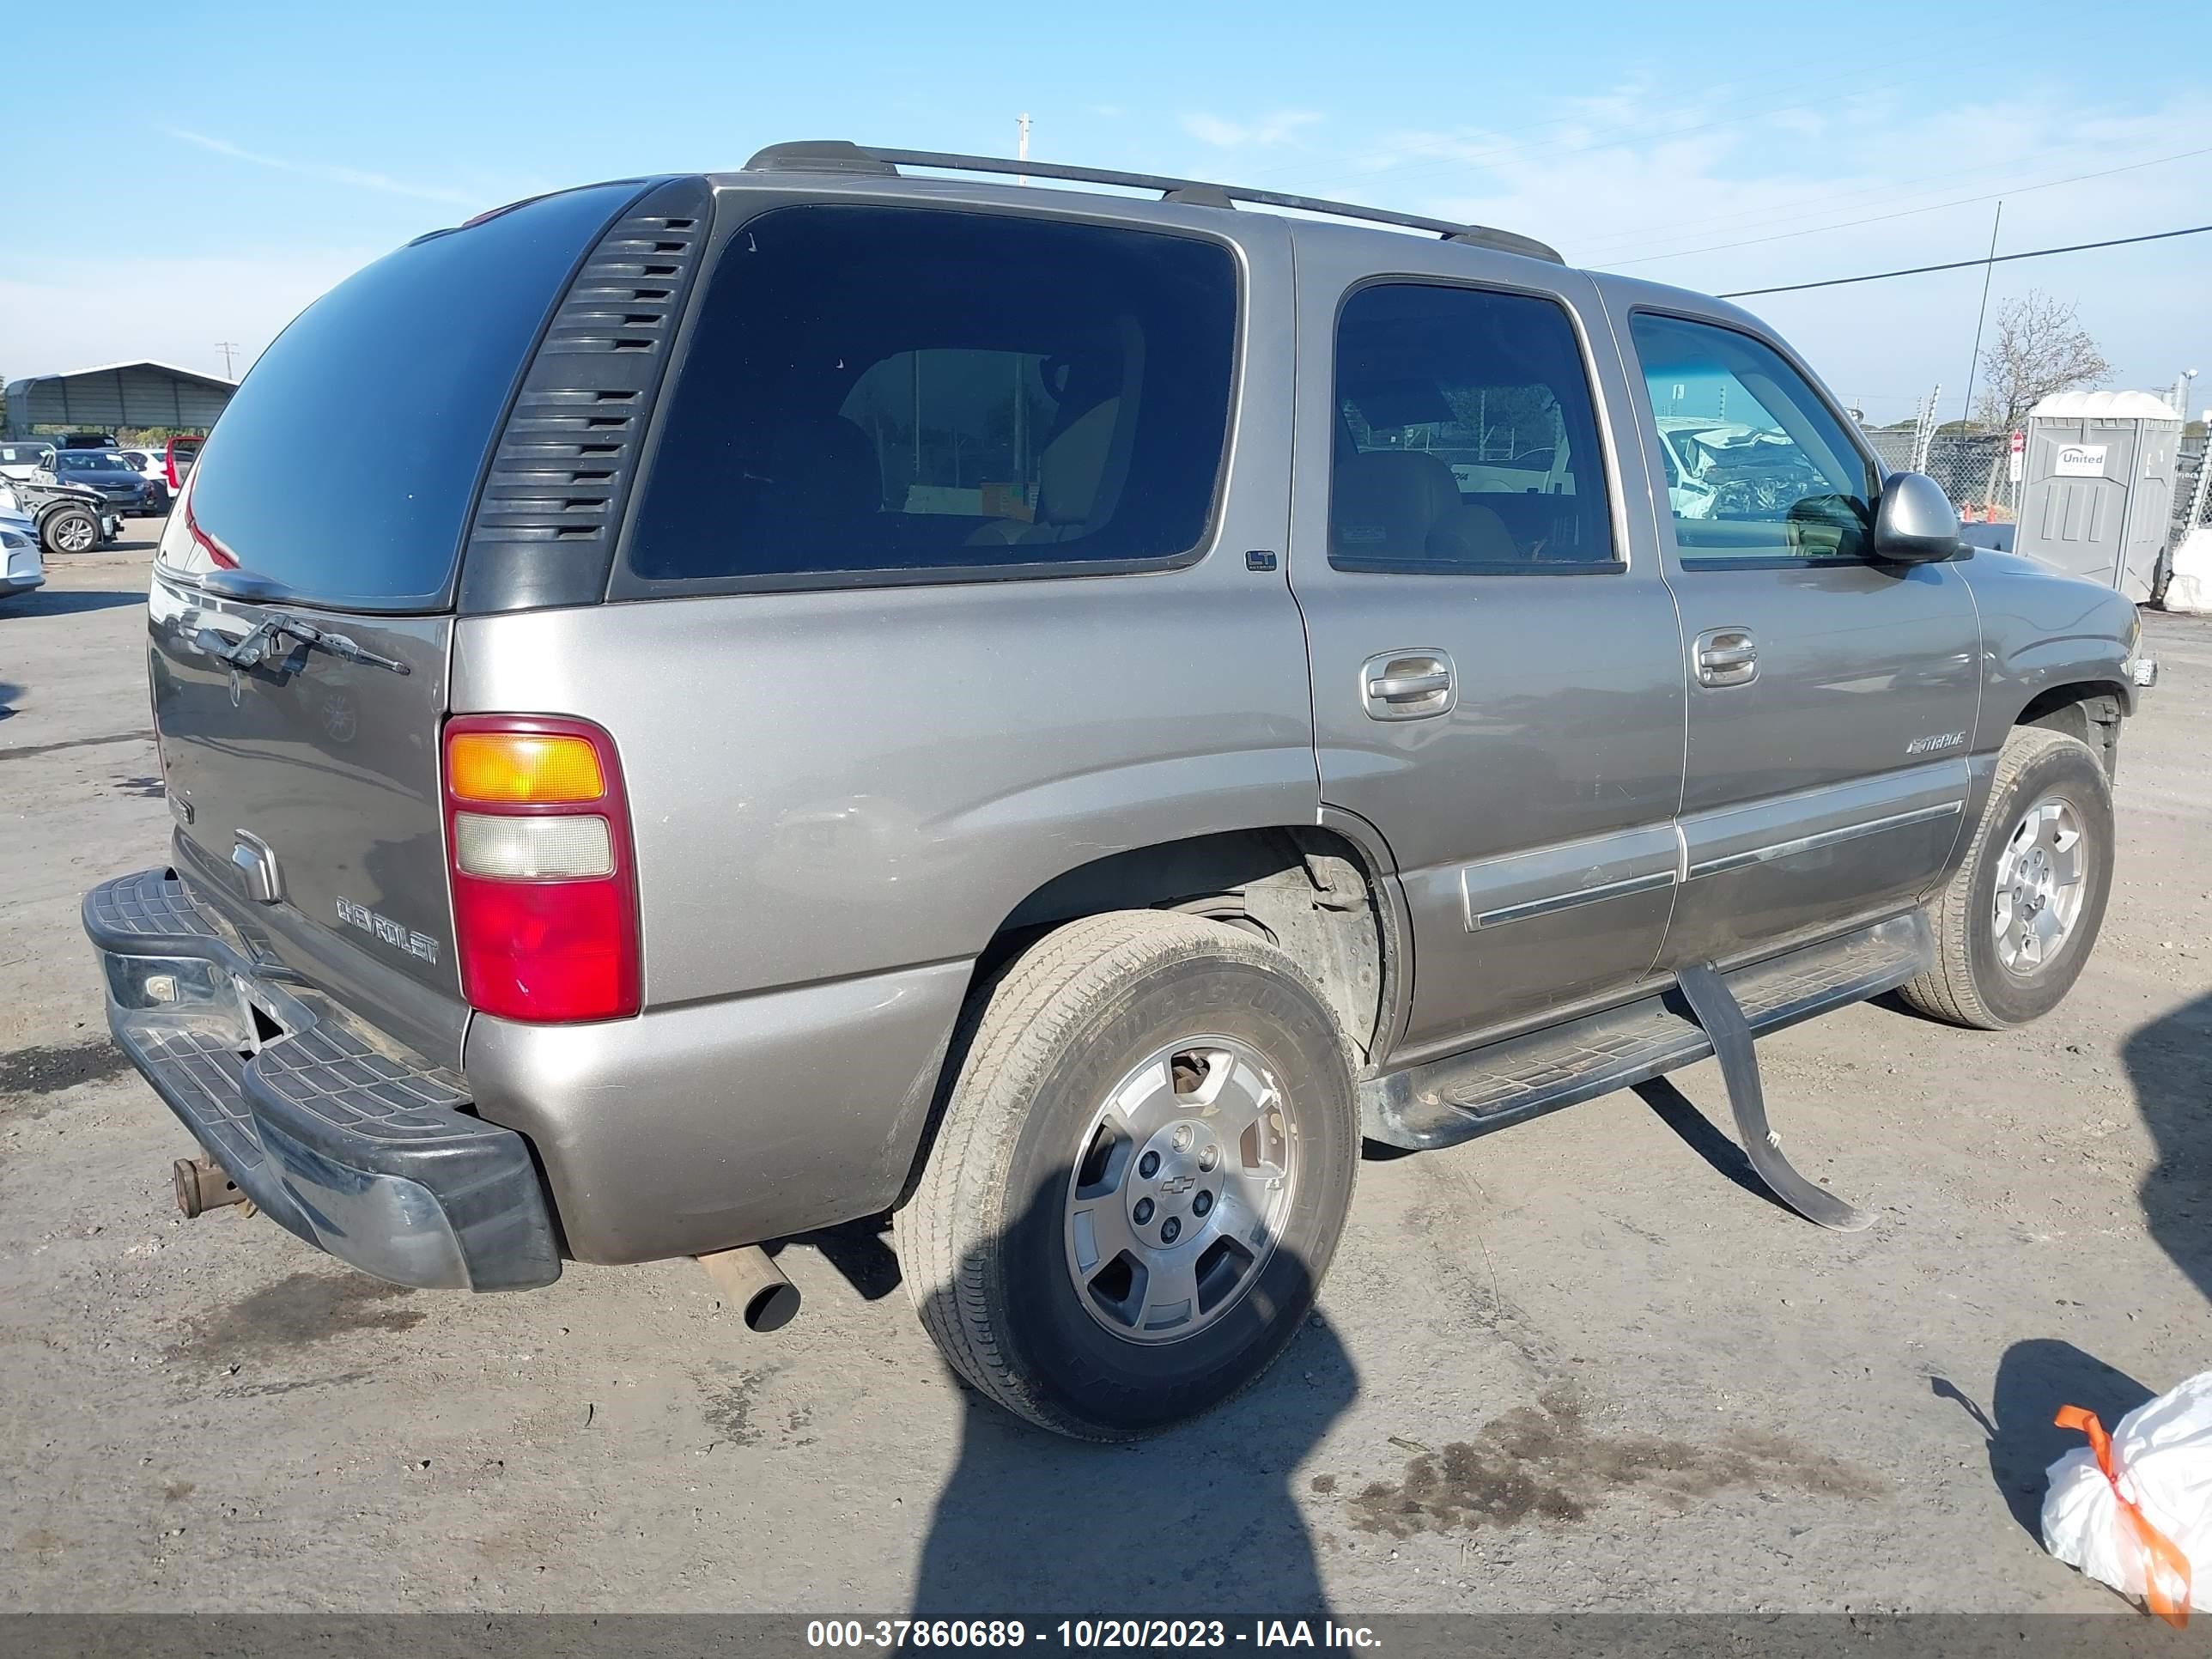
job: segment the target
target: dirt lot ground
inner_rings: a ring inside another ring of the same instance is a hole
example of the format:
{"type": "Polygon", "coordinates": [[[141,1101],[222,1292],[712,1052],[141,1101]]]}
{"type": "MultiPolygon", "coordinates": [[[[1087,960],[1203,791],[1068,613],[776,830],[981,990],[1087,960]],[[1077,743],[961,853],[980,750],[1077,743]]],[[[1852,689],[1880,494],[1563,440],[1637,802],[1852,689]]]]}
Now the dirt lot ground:
{"type": "Polygon", "coordinates": [[[2127,735],[2120,782],[2121,875],[2095,961],[2064,1008],[2025,1032],[1975,1036],[1865,1006],[1762,1043],[1771,1108],[1802,1166],[1880,1212],[1867,1233],[1824,1234],[1762,1197],[1724,1137],[1725,1097],[1711,1066],[1448,1153],[1365,1165],[1356,1215],[1316,1318],[1262,1387],[1215,1417],[1141,1448],[1100,1450],[1042,1437],[968,1397],[937,1363],[878,1240],[855,1234],[785,1250],[808,1310],[780,1337],[749,1338],[690,1264],[571,1271],[550,1291],[503,1298],[404,1292],[355,1274],[235,1210],[180,1222],[167,1175],[187,1139],[108,1044],[76,902],[91,883],[160,859],[167,830],[137,647],[149,535],[135,547],[57,564],[50,588],[0,610],[0,1609],[536,1608],[1192,1613],[1568,1609],[2103,1609],[2117,1603],[2043,1555],[2031,1531],[2059,1402],[2118,1412],[2210,1363],[2204,1199],[2212,1137],[2212,628],[2150,617],[2166,681],[2127,735]]]}

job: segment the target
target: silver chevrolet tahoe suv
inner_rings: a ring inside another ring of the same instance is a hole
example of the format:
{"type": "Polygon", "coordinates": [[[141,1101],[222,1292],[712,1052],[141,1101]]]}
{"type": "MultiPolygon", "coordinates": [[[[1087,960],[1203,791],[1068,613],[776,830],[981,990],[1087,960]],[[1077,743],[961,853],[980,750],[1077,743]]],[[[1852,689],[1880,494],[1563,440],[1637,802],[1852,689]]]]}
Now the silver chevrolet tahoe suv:
{"type": "Polygon", "coordinates": [[[1035,1423],[1095,1439],[1139,1435],[1227,1398],[1278,1355],[1306,1315],[1344,1224],[1362,1150],[1441,1148],[1717,1054],[1760,1170],[1816,1219],[1863,1218],[1790,1172],[1763,1127],[1753,1036],[1882,992],[1957,1024],[1999,1028],[2047,1012],[2083,969],[2112,884],[2117,735],[2154,672],[2121,595],[1960,543],[1949,504],[1925,477],[1890,474],[1804,363],[1755,317],[1699,295],[1572,269],[1524,236],[1201,183],[824,143],[777,146],[736,173],[624,180],[542,196],[410,242],[310,307],[258,362],[208,443],[162,539],[149,592],[150,685],[175,833],[165,862],[87,896],[114,1036],[200,1146],[177,1170],[186,1211],[243,1199],[300,1238],[392,1282],[483,1291],[544,1285],[562,1265],[702,1256],[763,1324],[796,1302],[760,1245],[886,1215],[916,1307],[960,1375],[1035,1423]],[[303,439],[358,476],[301,468],[303,439]]]}

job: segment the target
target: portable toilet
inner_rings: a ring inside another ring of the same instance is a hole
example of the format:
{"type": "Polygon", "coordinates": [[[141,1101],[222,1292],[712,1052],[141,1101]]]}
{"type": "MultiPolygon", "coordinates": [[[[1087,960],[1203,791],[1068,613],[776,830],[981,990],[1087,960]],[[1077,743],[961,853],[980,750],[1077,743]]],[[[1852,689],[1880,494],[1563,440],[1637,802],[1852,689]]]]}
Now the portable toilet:
{"type": "Polygon", "coordinates": [[[2138,603],[2149,599],[2169,549],[2170,525],[2183,421],[2163,398],[2143,391],[2054,393],[2038,403],[2027,416],[2025,459],[2015,550],[2055,568],[2116,587],[2138,603]]]}

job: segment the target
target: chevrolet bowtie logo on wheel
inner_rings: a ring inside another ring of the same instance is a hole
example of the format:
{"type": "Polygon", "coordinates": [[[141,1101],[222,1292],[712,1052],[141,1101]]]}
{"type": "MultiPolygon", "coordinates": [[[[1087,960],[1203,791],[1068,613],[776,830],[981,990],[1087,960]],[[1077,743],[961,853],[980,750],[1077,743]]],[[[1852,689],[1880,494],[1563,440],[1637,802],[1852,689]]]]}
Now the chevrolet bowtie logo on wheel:
{"type": "Polygon", "coordinates": [[[1194,1178],[1190,1176],[1178,1176],[1170,1178],[1159,1183],[1158,1189],[1163,1195],[1177,1196],[1189,1190],[1194,1184],[1194,1178]]]}

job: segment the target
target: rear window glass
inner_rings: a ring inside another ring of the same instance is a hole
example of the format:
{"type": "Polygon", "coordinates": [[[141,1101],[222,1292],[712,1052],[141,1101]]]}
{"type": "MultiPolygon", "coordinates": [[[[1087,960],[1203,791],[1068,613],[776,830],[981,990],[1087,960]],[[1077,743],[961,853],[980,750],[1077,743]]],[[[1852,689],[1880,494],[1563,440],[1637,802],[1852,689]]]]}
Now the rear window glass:
{"type": "Polygon", "coordinates": [[[280,584],[303,600],[364,609],[398,610],[440,605],[448,590],[485,453],[538,331],[584,248],[637,186],[613,184],[550,197],[398,250],[352,276],[304,312],[255,362],[199,454],[190,502],[195,526],[252,573],[280,584]]]}
{"type": "Polygon", "coordinates": [[[953,574],[1170,561],[1200,549],[1210,522],[1228,423],[1237,303],[1234,261],[1221,244],[1181,236],[1023,217],[827,204],[773,210],[739,228],[710,283],[631,534],[629,568],[642,581],[830,581],[874,573],[953,574]]]}

